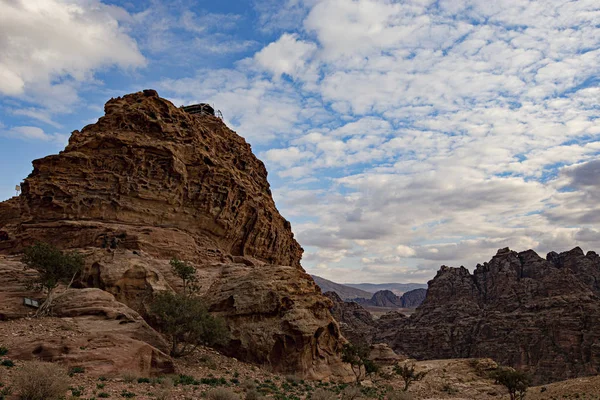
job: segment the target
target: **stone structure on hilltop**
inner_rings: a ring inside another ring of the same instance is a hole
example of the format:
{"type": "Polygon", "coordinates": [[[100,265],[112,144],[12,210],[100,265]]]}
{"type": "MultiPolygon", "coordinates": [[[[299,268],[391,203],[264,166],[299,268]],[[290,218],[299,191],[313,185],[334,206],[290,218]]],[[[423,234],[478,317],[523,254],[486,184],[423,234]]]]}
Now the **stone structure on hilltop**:
{"type": "Polygon", "coordinates": [[[518,253],[507,249],[499,250],[491,261],[477,266],[473,274],[463,267],[457,268],[442,267],[430,283],[426,300],[410,318],[397,314],[379,320],[375,339],[389,344],[396,351],[418,359],[467,358],[489,357],[501,364],[525,369],[533,375],[535,382],[541,383],[600,373],[600,291],[597,283],[600,276],[600,257],[594,252],[584,253],[579,247],[560,254],[552,252],[544,260],[531,250],[518,253]]]}
{"type": "Polygon", "coordinates": [[[35,241],[45,241],[65,249],[77,249],[86,255],[86,267],[78,286],[103,289],[142,315],[154,291],[182,288],[170,271],[169,258],[176,257],[191,262],[198,268],[201,290],[212,311],[225,318],[231,332],[231,341],[226,348],[229,353],[244,360],[270,366],[274,371],[299,374],[311,378],[349,377],[349,369],[340,361],[339,352],[344,340],[328,310],[331,304],[300,265],[303,250],[294,238],[289,222],[280,215],[273,201],[264,164],[253,155],[249,144],[213,115],[188,113],[162,98],[152,89],[107,101],[104,115],[95,123],[73,133],[64,152],[33,161],[34,170],[23,184],[21,196],[0,204],[0,230],[7,232],[9,239],[0,243],[0,253],[16,254],[35,241]]]}

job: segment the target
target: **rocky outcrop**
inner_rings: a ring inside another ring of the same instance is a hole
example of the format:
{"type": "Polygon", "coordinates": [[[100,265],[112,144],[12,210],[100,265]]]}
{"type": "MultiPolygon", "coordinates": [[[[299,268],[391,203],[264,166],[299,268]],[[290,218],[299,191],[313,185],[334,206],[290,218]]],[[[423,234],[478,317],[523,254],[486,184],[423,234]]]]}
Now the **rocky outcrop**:
{"type": "Polygon", "coordinates": [[[410,318],[390,315],[379,320],[376,339],[389,343],[395,351],[418,359],[469,358],[489,357],[502,364],[525,369],[530,372],[538,383],[600,373],[600,300],[594,277],[600,270],[600,258],[593,252],[584,253],[578,248],[562,254],[550,253],[545,260],[531,250],[519,253],[505,249],[500,250],[491,261],[477,266],[473,274],[463,267],[457,268],[442,267],[429,285],[427,296],[424,302],[410,318]]]}
{"type": "Polygon", "coordinates": [[[298,266],[303,251],[294,239],[289,223],[278,212],[272,199],[264,164],[253,155],[249,144],[215,117],[204,115],[189,115],[150,90],[109,100],[105,107],[105,115],[98,122],[72,134],[66,149],[62,153],[33,161],[34,170],[22,185],[22,193],[19,197],[20,221],[15,249],[35,239],[56,243],[64,247],[110,246],[113,241],[128,248],[147,250],[153,254],[170,256],[175,251],[190,258],[217,258],[221,256],[249,256],[272,264],[298,266]],[[144,228],[152,228],[155,236],[187,236],[191,237],[173,250],[160,243],[149,244],[144,228]],[[72,222],[92,222],[83,225],[72,222]]]}
{"type": "Polygon", "coordinates": [[[332,315],[339,323],[344,337],[354,344],[367,345],[371,344],[374,333],[374,320],[372,315],[360,305],[355,302],[344,302],[336,292],[327,292],[323,294],[332,301],[333,305],[330,309],[332,315]]]}
{"type": "Polygon", "coordinates": [[[249,144],[213,115],[190,115],[150,90],[107,101],[104,118],[73,133],[65,150],[59,154],[33,161],[34,170],[21,186],[23,191],[18,198],[0,204],[0,229],[7,232],[9,240],[0,245],[0,252],[13,255],[36,241],[45,241],[62,248],[77,249],[86,254],[86,265],[80,281],[74,286],[101,288],[143,315],[154,292],[179,288],[180,283],[170,272],[169,259],[176,256],[197,266],[203,296],[212,310],[224,317],[231,331],[231,343],[226,348],[233,349],[239,358],[270,365],[275,370],[320,379],[350,376],[350,370],[339,361],[339,351],[343,339],[328,309],[330,304],[299,264],[303,250],[294,238],[289,222],[279,214],[272,198],[264,164],[253,155],[249,144]]]}
{"type": "Polygon", "coordinates": [[[401,307],[406,308],[416,308],[421,305],[425,298],[427,294],[427,289],[420,288],[409,291],[405,293],[401,296],[401,307]]]}
{"type": "MultiPolygon", "coordinates": [[[[169,345],[143,319],[140,315],[123,304],[116,301],[112,295],[99,289],[86,289],[78,290],[70,289],[57,297],[54,303],[52,321],[61,321],[58,327],[68,329],[69,335],[61,333],[59,329],[51,329],[40,334],[26,332],[13,340],[11,344],[11,357],[22,360],[40,359],[84,368],[86,372],[95,375],[118,375],[125,371],[143,376],[176,372],[173,363],[167,354],[169,345]]],[[[43,320],[39,320],[40,325],[52,325],[43,320]]]]}

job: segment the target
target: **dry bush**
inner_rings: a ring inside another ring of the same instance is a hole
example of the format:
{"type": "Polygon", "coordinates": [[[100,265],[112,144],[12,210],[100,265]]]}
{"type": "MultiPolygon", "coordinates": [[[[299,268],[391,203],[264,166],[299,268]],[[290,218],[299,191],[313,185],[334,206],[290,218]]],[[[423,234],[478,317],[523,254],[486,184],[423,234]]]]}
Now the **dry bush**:
{"type": "Polygon", "coordinates": [[[249,391],[257,389],[256,388],[256,384],[253,379],[247,378],[242,381],[240,386],[245,390],[249,391]]]}
{"type": "Polygon", "coordinates": [[[337,399],[337,398],[336,394],[330,391],[320,388],[314,391],[311,397],[312,400],[333,400],[337,399]]]}
{"type": "Polygon", "coordinates": [[[362,398],[362,393],[359,387],[357,386],[348,386],[342,391],[341,395],[341,399],[344,400],[356,400],[362,398]]]}
{"type": "Polygon", "coordinates": [[[223,388],[217,388],[212,390],[207,393],[207,399],[212,400],[240,400],[240,397],[235,393],[229,389],[223,388]]]}
{"type": "Polygon", "coordinates": [[[260,394],[256,389],[251,389],[253,390],[250,390],[246,393],[245,400],[260,400],[266,398],[260,394]]]}
{"type": "Polygon", "coordinates": [[[66,370],[55,364],[40,362],[32,362],[23,366],[17,373],[14,380],[14,386],[18,393],[20,400],[57,400],[64,397],[69,387],[69,382],[66,370]]]}

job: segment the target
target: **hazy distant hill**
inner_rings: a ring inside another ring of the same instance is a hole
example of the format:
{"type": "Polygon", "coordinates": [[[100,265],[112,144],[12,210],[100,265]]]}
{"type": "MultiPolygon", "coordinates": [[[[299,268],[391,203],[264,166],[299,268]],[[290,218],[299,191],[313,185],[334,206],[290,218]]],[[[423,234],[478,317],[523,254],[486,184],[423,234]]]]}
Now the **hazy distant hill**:
{"type": "Polygon", "coordinates": [[[332,291],[338,294],[343,300],[347,300],[351,299],[360,298],[370,299],[373,294],[367,291],[344,285],[333,282],[318,276],[312,275],[313,278],[317,284],[321,289],[323,293],[332,291]]]}
{"type": "Polygon", "coordinates": [[[399,296],[409,291],[422,288],[427,289],[427,284],[415,283],[386,283],[380,284],[364,283],[359,284],[343,284],[346,286],[368,292],[373,293],[384,290],[389,290],[393,292],[399,296]]]}

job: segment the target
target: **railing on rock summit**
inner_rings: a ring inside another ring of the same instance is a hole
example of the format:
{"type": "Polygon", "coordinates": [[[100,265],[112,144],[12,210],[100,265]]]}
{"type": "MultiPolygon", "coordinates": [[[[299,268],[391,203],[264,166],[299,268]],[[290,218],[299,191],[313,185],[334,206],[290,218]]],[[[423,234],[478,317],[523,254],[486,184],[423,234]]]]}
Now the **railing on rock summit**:
{"type": "Polygon", "coordinates": [[[219,118],[219,119],[223,119],[223,116],[220,110],[215,111],[214,107],[206,103],[201,103],[187,106],[182,106],[183,110],[188,113],[192,114],[207,115],[215,116],[219,118]]]}

